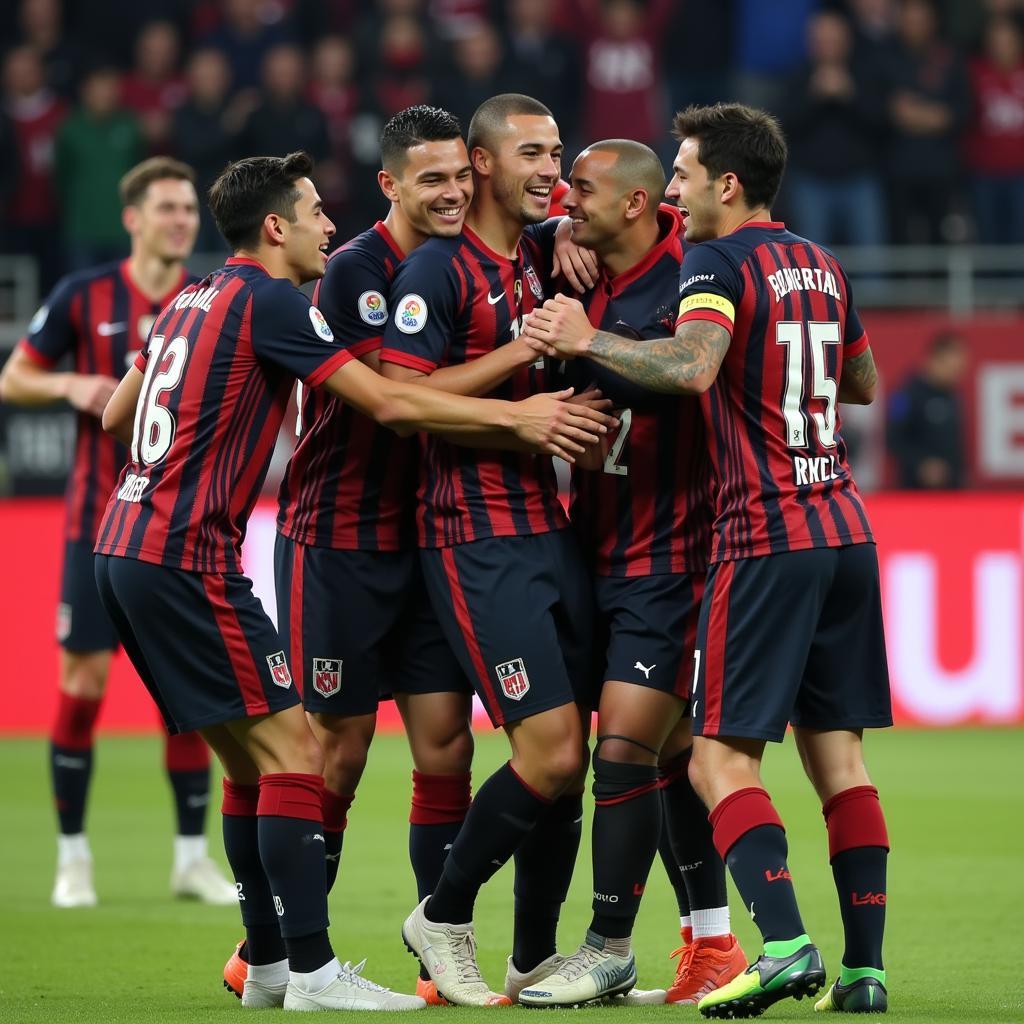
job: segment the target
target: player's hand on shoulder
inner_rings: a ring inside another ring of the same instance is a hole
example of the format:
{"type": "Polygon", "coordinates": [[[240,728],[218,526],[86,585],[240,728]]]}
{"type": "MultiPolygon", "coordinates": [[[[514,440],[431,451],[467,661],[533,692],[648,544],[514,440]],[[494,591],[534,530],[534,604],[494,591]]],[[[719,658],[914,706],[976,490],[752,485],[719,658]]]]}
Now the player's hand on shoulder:
{"type": "Polygon", "coordinates": [[[77,410],[99,418],[117,387],[119,381],[115,378],[104,375],[71,374],[68,381],[66,397],[68,402],[77,410]]]}
{"type": "Polygon", "coordinates": [[[573,388],[558,392],[537,394],[515,404],[516,425],[515,432],[517,437],[537,452],[561,457],[571,463],[589,447],[600,443],[602,435],[616,425],[616,421],[604,408],[605,404],[597,392],[591,392],[588,398],[576,403],[572,402],[573,388]]]}
{"type": "Polygon", "coordinates": [[[596,330],[589,320],[582,304],[576,299],[563,295],[559,295],[550,299],[529,314],[525,321],[522,335],[536,350],[546,355],[569,359],[584,353],[596,330]]]}
{"type": "Polygon", "coordinates": [[[571,219],[565,216],[557,226],[554,237],[552,276],[553,280],[561,274],[574,290],[581,293],[594,287],[600,273],[600,264],[596,253],[592,250],[580,247],[571,241],[571,219]]]}

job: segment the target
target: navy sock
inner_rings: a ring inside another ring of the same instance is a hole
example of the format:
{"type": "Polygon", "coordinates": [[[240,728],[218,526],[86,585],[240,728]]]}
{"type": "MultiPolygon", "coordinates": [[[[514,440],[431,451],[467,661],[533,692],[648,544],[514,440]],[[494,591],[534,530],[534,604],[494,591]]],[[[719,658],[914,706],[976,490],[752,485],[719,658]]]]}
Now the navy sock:
{"type": "Polygon", "coordinates": [[[189,771],[169,771],[168,775],[174,795],[177,821],[177,834],[183,836],[195,836],[204,834],[207,808],[209,802],[210,772],[209,768],[189,771]]]}
{"type": "Polygon", "coordinates": [[[776,825],[764,824],[749,830],[733,844],[726,857],[726,862],[745,905],[762,934],[764,942],[790,940],[805,933],[787,863],[788,845],[784,830],[776,825]]]}
{"type": "Polygon", "coordinates": [[[536,825],[515,851],[515,913],[512,957],[515,967],[525,974],[556,952],[557,927],[562,905],[566,898],[574,869],[582,832],[583,794],[570,794],[560,798],[544,809],[536,825]]]}
{"type": "Polygon", "coordinates": [[[259,855],[257,807],[259,787],[238,785],[225,778],[223,785],[222,823],[225,852],[239,891],[239,904],[242,920],[246,930],[246,941],[238,953],[245,962],[256,965],[275,963],[286,957],[271,890],[259,855]]]}
{"type": "Polygon", "coordinates": [[[595,802],[592,836],[594,893],[592,931],[606,938],[625,938],[631,935],[651,866],[656,855],[661,828],[661,803],[657,783],[657,766],[608,761],[595,754],[593,791],[595,802]]]}
{"type": "Polygon", "coordinates": [[[832,859],[832,870],[840,902],[841,915],[844,927],[845,945],[842,964],[852,968],[870,967],[883,970],[882,949],[885,923],[887,858],[888,850],[880,847],[861,847],[844,850],[832,859]]]}
{"type": "Polygon", "coordinates": [[[507,762],[487,779],[477,793],[446,861],[437,888],[424,909],[430,921],[458,924],[471,921],[476,896],[481,886],[503,866],[534,827],[549,802],[524,784],[507,762]]]}
{"type": "Polygon", "coordinates": [[[444,864],[464,823],[471,801],[471,773],[447,775],[425,773],[414,770],[412,774],[413,786],[409,822],[409,855],[416,881],[419,901],[434,892],[442,875],[444,864]]]}
{"type": "Polygon", "coordinates": [[[682,872],[670,840],[665,802],[662,798],[662,827],[659,839],[658,851],[668,879],[674,892],[680,918],[689,916],[690,912],[688,893],[682,872]]]}
{"type": "Polygon", "coordinates": [[[355,798],[354,794],[338,794],[325,787],[323,791],[323,815],[325,852],[326,889],[328,893],[333,889],[340,867],[340,859],[343,847],[344,833],[347,823],[347,814],[355,798]]]}
{"type": "Polygon", "coordinates": [[[83,832],[87,799],[94,762],[92,745],[81,750],[64,747],[50,742],[50,758],[51,778],[60,831],[63,835],[76,835],[83,832]]]}

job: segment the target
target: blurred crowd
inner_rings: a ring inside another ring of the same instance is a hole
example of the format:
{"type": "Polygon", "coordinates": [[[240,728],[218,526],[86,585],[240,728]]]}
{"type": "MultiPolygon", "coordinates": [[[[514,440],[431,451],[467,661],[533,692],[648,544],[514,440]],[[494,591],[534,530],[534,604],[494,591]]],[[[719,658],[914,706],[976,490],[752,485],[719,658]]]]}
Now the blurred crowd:
{"type": "MultiPolygon", "coordinates": [[[[375,181],[378,129],[392,113],[411,104],[429,101],[454,111],[465,124],[482,99],[502,91],[525,91],[547,103],[559,121],[570,157],[587,141],[623,135],[648,143],[670,159],[673,148],[666,131],[673,108],[731,98],[773,109],[783,120],[793,153],[781,211],[795,229],[830,245],[945,242],[1024,243],[1024,0],[399,0],[101,0],[12,0],[0,9],[0,38],[9,42],[3,54],[0,114],[0,215],[2,250],[36,255],[45,287],[62,271],[116,257],[126,250],[115,183],[126,169],[148,154],[169,153],[192,164],[204,189],[231,158],[305,148],[317,159],[317,182],[344,240],[382,211],[375,181]]],[[[198,248],[213,252],[223,245],[205,218],[198,248]]]]}

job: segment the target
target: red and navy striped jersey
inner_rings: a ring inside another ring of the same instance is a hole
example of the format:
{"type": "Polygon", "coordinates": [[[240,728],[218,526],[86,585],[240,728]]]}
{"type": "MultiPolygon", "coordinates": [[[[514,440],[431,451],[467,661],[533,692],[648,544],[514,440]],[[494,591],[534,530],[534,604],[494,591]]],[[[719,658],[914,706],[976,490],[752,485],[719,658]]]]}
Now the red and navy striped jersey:
{"type": "MultiPolygon", "coordinates": [[[[278,531],[301,543],[338,549],[397,550],[415,545],[414,519],[417,439],[401,438],[322,389],[302,389],[299,439],[282,481],[279,496],[278,531]]],[[[381,347],[388,308],[391,281],[404,255],[384,225],[381,221],[334,252],[314,294],[314,303],[321,309],[339,344],[357,358],[381,347]]]]}
{"type": "MultiPolygon", "coordinates": [[[[431,238],[406,258],[392,283],[393,311],[388,321],[381,359],[429,374],[439,367],[465,363],[488,353],[520,336],[523,317],[544,299],[534,241],[522,239],[514,261],[493,252],[468,228],[452,239],[431,238]]],[[[444,547],[494,536],[531,535],[564,528],[568,522],[558,499],[556,479],[551,457],[463,447],[429,434],[421,464],[417,517],[419,544],[425,547],[444,547]]],[[[547,364],[542,359],[515,373],[486,397],[515,401],[549,389],[547,364]]]]}
{"type": "Polygon", "coordinates": [[[249,516],[263,484],[296,376],[312,388],[321,384],[353,355],[338,345],[322,313],[289,281],[270,277],[261,265],[249,259],[231,258],[224,267],[182,292],[159,316],[135,365],[145,373],[138,403],[129,460],[108,503],[95,550],[100,554],[123,556],[194,572],[241,572],[240,548],[249,516]]]}
{"type": "Polygon", "coordinates": [[[701,400],[718,487],[713,562],[818,547],[834,547],[873,540],[867,516],[847,462],[837,403],[843,360],[863,353],[869,342],[852,303],[849,281],[832,253],[786,230],[782,223],[750,223],[730,235],[689,248],[681,273],[679,323],[695,319],[714,321],[729,330],[732,340],[716,380],[701,400]]]}
{"type": "MultiPolygon", "coordinates": [[[[597,576],[627,577],[705,571],[710,553],[713,500],[710,465],[700,404],[697,398],[655,394],[586,359],[566,362],[567,382],[582,390],[592,383],[614,402],[621,425],[610,447],[601,472],[573,468],[570,519],[597,576]]],[[[595,288],[581,297],[592,325],[619,336],[643,339],[663,337],[673,329],[683,251],[681,217],[674,208],[664,207],[659,212],[660,239],[644,259],[629,270],[612,278],[603,272],[595,288]]]]}
{"type": "MultiPolygon", "coordinates": [[[[127,260],[71,274],[59,281],[31,321],[19,347],[30,360],[46,369],[51,369],[70,352],[75,373],[99,374],[121,379],[142,348],[158,313],[192,278],[185,271],[170,293],[155,302],[143,294],[131,279],[127,260]]],[[[77,413],[75,454],[66,492],[65,539],[93,544],[108,498],[127,455],[126,448],[102,430],[100,419],[84,412],[77,413]]]]}

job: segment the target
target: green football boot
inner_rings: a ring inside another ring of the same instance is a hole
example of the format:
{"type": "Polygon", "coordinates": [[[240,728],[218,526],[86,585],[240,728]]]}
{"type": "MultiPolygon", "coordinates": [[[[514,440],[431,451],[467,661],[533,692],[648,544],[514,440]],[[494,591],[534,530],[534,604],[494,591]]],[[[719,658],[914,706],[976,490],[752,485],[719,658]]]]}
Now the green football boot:
{"type": "Polygon", "coordinates": [[[799,999],[816,993],[824,986],[826,975],[821,956],[816,946],[808,942],[787,957],[771,957],[763,955],[729,983],[711,992],[697,1004],[703,1017],[721,1019],[734,1019],[754,1017],[779,1000],[789,997],[799,999]]]}
{"type": "Polygon", "coordinates": [[[872,977],[862,977],[844,986],[837,979],[823,997],[814,1006],[815,1012],[876,1013],[887,1013],[887,990],[882,981],[872,977]]]}

